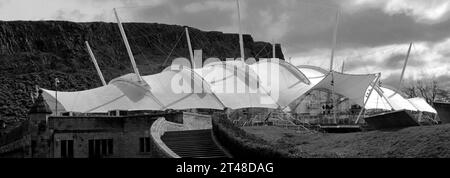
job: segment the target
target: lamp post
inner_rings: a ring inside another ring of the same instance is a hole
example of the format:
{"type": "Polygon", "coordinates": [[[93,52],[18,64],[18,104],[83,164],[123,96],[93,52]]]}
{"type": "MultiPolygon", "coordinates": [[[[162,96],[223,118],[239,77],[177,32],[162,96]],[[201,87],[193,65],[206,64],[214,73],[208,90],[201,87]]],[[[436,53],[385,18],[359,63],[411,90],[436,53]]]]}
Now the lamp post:
{"type": "Polygon", "coordinates": [[[55,100],[56,98],[55,107],[55,116],[58,116],[58,107],[57,109],[58,101],[58,94],[57,96],[58,89],[58,85],[60,82],[58,78],[55,78],[55,100]]]}

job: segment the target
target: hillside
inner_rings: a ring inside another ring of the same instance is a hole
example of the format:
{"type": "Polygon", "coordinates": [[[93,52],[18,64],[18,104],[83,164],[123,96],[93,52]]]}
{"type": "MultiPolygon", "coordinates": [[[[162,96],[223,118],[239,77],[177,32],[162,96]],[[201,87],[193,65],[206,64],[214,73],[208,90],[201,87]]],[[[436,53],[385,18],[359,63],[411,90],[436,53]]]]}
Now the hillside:
{"type": "Polygon", "coordinates": [[[404,129],[384,131],[375,131],[339,134],[324,134],[320,133],[314,134],[297,133],[294,131],[276,127],[251,127],[245,128],[246,131],[275,144],[282,149],[290,153],[294,158],[307,157],[329,157],[352,158],[448,158],[450,155],[450,124],[445,125],[425,126],[405,128],[404,129]]]}
{"type": "MultiPolygon", "coordinates": [[[[103,73],[107,81],[119,76],[132,72],[132,68],[116,23],[78,23],[58,21],[39,21],[35,22],[21,21],[14,22],[0,22],[0,83],[0,119],[14,121],[26,118],[31,101],[30,93],[35,91],[35,85],[45,88],[54,89],[52,85],[55,77],[58,77],[61,82],[59,90],[68,91],[81,90],[99,87],[101,83],[85,48],[84,41],[89,41],[103,73]]],[[[183,27],[174,25],[133,23],[128,23],[124,24],[138,67],[142,75],[154,74],[160,72],[162,68],[169,65],[172,59],[179,57],[189,57],[188,49],[183,27]]],[[[207,32],[196,29],[190,28],[190,32],[193,49],[202,49],[204,58],[215,57],[223,60],[228,57],[239,57],[238,34],[225,34],[221,32],[207,32]]],[[[245,50],[246,56],[259,58],[272,56],[271,45],[264,42],[255,42],[250,35],[244,35],[245,50]]],[[[276,49],[279,58],[284,58],[279,45],[276,49]]]]}

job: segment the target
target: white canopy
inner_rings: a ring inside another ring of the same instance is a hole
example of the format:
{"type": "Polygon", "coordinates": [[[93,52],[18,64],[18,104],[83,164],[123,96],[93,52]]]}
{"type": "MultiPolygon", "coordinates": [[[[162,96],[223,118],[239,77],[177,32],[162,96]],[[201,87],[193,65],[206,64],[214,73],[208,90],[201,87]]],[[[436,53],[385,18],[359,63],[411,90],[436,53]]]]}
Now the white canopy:
{"type": "MultiPolygon", "coordinates": [[[[202,88],[202,83],[205,87],[198,93],[184,93],[173,90],[186,91],[192,90],[190,81],[192,72],[184,68],[179,68],[176,70],[167,70],[155,75],[143,76],[144,82],[139,82],[135,74],[129,74],[115,79],[105,86],[90,90],[75,92],[58,92],[58,111],[67,111],[87,113],[94,112],[106,112],[112,110],[153,110],[176,109],[206,108],[217,109],[223,109],[224,107],[220,101],[211,91],[206,82],[198,75],[193,76],[195,88],[202,88]],[[189,84],[179,85],[174,89],[171,84],[172,80],[176,80],[182,83],[186,82],[189,84]]],[[[50,106],[55,106],[56,91],[44,90],[44,98],[50,106]]]]}
{"type": "Polygon", "coordinates": [[[401,93],[387,87],[380,87],[380,88],[383,92],[384,95],[389,101],[394,110],[404,110],[417,111],[417,108],[416,108],[406,99],[401,95],[401,93]]]}
{"type": "Polygon", "coordinates": [[[166,70],[158,74],[142,77],[149,86],[150,93],[154,95],[156,99],[160,101],[164,107],[162,109],[189,109],[200,108],[219,109],[223,109],[224,106],[217,96],[212,92],[208,83],[203,80],[203,78],[193,71],[186,67],[178,66],[179,67],[174,67],[170,70],[166,70]]]}
{"type": "MultiPolygon", "coordinates": [[[[113,85],[109,85],[97,88],[89,90],[74,92],[57,92],[58,98],[58,112],[65,111],[81,112],[85,113],[92,112],[106,112],[110,110],[119,109],[117,110],[125,109],[134,108],[133,104],[120,89],[113,85]]],[[[49,106],[53,111],[55,108],[55,101],[56,92],[54,91],[42,89],[44,90],[43,96],[49,106]]]]}
{"type": "Polygon", "coordinates": [[[366,98],[367,102],[365,108],[366,109],[376,109],[387,110],[391,110],[392,108],[389,102],[385,99],[384,95],[378,93],[378,92],[382,93],[382,90],[374,90],[371,92],[373,93],[369,95],[369,91],[373,89],[372,88],[373,87],[369,86],[366,97],[367,96],[370,96],[366,98]]]}
{"type": "Polygon", "coordinates": [[[361,106],[363,106],[366,92],[370,84],[377,78],[376,74],[358,75],[343,74],[338,72],[333,71],[326,76],[323,80],[313,87],[313,89],[321,90],[334,91],[334,93],[344,96],[348,98],[352,101],[361,106]],[[334,86],[331,84],[334,79],[334,86]]]}
{"type": "Polygon", "coordinates": [[[232,109],[245,108],[249,108],[253,107],[258,108],[278,108],[279,106],[275,100],[263,89],[257,89],[261,84],[258,75],[245,63],[238,61],[228,61],[224,62],[213,63],[199,69],[194,69],[199,75],[203,77],[206,82],[210,85],[211,89],[225,106],[232,109]]]}
{"type": "Polygon", "coordinates": [[[379,109],[392,110],[390,109],[397,110],[402,110],[417,111],[417,108],[401,95],[401,93],[389,88],[384,86],[385,87],[379,87],[378,91],[373,91],[371,95],[370,97],[369,95],[369,100],[366,105],[366,109],[379,109]]]}
{"type": "Polygon", "coordinates": [[[423,112],[427,112],[435,114],[437,114],[437,111],[431,106],[427,103],[425,99],[421,98],[412,98],[407,100],[419,111],[423,112]]]}
{"type": "Polygon", "coordinates": [[[357,104],[363,106],[367,90],[371,83],[377,78],[376,74],[357,75],[351,74],[346,74],[334,71],[330,72],[318,67],[302,65],[298,67],[308,78],[313,86],[310,90],[324,90],[328,92],[333,91],[335,93],[348,98],[357,104]],[[332,85],[332,81],[334,81],[334,86],[332,85]]]}
{"type": "Polygon", "coordinates": [[[416,98],[406,99],[402,96],[401,92],[399,92],[394,89],[385,86],[383,87],[379,87],[379,93],[374,91],[369,97],[368,100],[369,100],[366,106],[366,109],[373,109],[396,110],[401,110],[416,111],[427,112],[437,114],[437,111],[422,98],[416,98]]]}
{"type": "Polygon", "coordinates": [[[284,108],[310,90],[313,86],[305,75],[297,68],[286,62],[282,60],[274,59],[260,61],[250,66],[258,75],[262,85],[270,94],[276,101],[280,106],[284,108]]]}
{"type": "MultiPolygon", "coordinates": [[[[134,74],[125,75],[115,79],[105,86],[89,90],[74,92],[58,92],[58,107],[60,111],[87,112],[106,112],[112,110],[153,110],[202,108],[209,109],[222,109],[226,107],[231,109],[248,108],[283,108],[312,90],[320,90],[333,91],[337,94],[345,97],[362,106],[368,88],[377,76],[376,74],[358,75],[345,74],[333,71],[329,72],[320,68],[311,66],[303,66],[295,67],[282,60],[270,59],[250,65],[240,61],[228,61],[209,64],[202,68],[192,70],[181,66],[170,66],[162,72],[154,75],[142,76],[143,81],[139,81],[138,77],[134,74]],[[330,84],[334,79],[334,86],[330,84]]],[[[384,95],[390,100],[384,102],[383,106],[392,105],[396,108],[404,108],[405,99],[391,90],[382,88],[384,95]]],[[[44,97],[50,106],[55,106],[56,91],[44,90],[44,97]]],[[[368,107],[379,107],[373,104],[384,97],[372,94],[369,98],[368,107]]],[[[408,101],[409,105],[408,109],[415,108],[408,101]]]]}

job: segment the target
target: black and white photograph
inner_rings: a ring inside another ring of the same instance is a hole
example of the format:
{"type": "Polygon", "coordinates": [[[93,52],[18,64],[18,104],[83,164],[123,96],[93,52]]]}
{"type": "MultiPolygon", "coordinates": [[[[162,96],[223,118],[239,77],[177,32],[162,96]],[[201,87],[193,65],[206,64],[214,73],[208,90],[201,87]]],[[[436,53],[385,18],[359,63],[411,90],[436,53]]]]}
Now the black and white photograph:
{"type": "Polygon", "coordinates": [[[205,164],[195,166],[187,161],[177,161],[170,170],[175,173],[195,173],[206,175],[212,172],[256,173],[272,173],[282,167],[275,162],[263,161],[232,162],[237,159],[260,160],[319,158],[337,159],[358,158],[450,158],[450,0],[173,0],[0,0],[0,161],[21,158],[44,159],[56,158],[66,160],[85,159],[149,158],[179,158],[170,160],[194,159],[205,164]],[[229,160],[209,166],[208,160],[229,160]]]}

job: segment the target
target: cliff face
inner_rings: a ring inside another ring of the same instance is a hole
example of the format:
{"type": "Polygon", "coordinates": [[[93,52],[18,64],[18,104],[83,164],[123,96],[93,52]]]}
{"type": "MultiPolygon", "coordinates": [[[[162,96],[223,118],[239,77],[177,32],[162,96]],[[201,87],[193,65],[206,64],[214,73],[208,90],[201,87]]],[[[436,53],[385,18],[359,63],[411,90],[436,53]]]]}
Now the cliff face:
{"type": "MultiPolygon", "coordinates": [[[[89,41],[106,81],[125,74],[133,72],[117,24],[113,23],[77,23],[57,21],[47,21],[31,22],[22,21],[18,22],[0,22],[0,118],[7,119],[22,119],[26,117],[31,101],[30,93],[35,91],[34,85],[54,90],[53,81],[57,77],[61,82],[58,90],[70,91],[81,90],[99,87],[101,83],[86,50],[84,41],[89,41]]],[[[124,26],[140,71],[142,75],[154,74],[159,72],[175,58],[180,57],[188,58],[189,54],[183,27],[174,25],[128,23],[124,26]]],[[[193,49],[203,49],[203,59],[214,57],[222,59],[239,56],[238,34],[226,34],[219,32],[205,32],[197,29],[189,28],[193,49]]],[[[270,58],[272,54],[272,45],[264,42],[254,42],[251,36],[244,35],[245,52],[247,57],[264,58],[270,58]]],[[[276,49],[279,58],[284,58],[279,45],[276,49]]]]}

